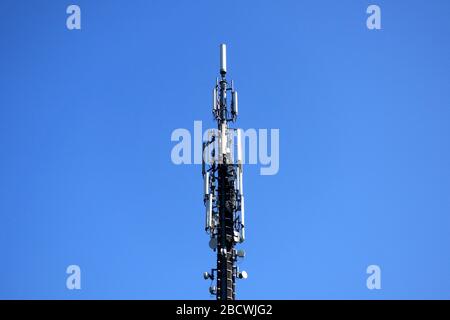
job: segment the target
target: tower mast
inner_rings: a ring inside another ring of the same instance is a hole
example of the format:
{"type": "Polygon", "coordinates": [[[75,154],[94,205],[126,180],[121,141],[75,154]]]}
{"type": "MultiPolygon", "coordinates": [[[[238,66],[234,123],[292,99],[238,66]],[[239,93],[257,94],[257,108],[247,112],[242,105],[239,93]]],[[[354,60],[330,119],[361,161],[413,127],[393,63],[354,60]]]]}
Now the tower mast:
{"type": "Polygon", "coordinates": [[[211,132],[207,141],[203,143],[203,159],[202,172],[204,180],[204,201],[206,208],[206,222],[205,229],[210,236],[210,246],[217,254],[217,267],[209,272],[204,273],[204,279],[216,280],[216,285],[210,286],[210,293],[216,296],[217,300],[234,300],[236,292],[235,283],[237,278],[243,279],[247,278],[247,273],[239,270],[236,264],[237,260],[246,256],[244,251],[235,249],[236,244],[241,243],[245,240],[243,180],[242,173],[242,152],[241,133],[240,129],[234,129],[229,125],[236,121],[238,113],[238,96],[232,80],[229,84],[226,78],[227,69],[226,58],[226,44],[220,44],[220,79],[216,79],[216,84],[213,91],[213,114],[217,124],[217,131],[211,132]],[[237,144],[233,143],[236,138],[237,144]]]}

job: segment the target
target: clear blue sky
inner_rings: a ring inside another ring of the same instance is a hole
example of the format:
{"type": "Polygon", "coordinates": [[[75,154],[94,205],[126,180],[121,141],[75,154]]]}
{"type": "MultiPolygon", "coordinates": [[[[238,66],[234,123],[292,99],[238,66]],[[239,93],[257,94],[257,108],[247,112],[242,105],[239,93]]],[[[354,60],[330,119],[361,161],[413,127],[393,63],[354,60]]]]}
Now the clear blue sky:
{"type": "Polygon", "coordinates": [[[228,69],[240,93],[241,128],[280,128],[280,172],[274,176],[259,176],[259,166],[245,166],[247,240],[244,246],[248,256],[242,266],[249,274],[249,280],[238,282],[238,299],[364,298],[450,298],[450,1],[443,1],[196,1],[75,1],[82,9],[82,31],[66,30],[67,1],[0,1],[0,298],[84,298],[209,299],[208,284],[201,275],[215,264],[204,230],[201,166],[175,166],[170,159],[172,131],[177,128],[192,129],[194,119],[213,127],[210,111],[211,91],[218,69],[218,44],[228,43],[228,69]],[[382,9],[382,31],[369,31],[366,27],[366,7],[374,2],[382,9]],[[66,266],[77,263],[82,269],[82,290],[66,290],[66,266]],[[366,287],[366,266],[376,264],[382,268],[382,290],[369,291],[366,287]]]}

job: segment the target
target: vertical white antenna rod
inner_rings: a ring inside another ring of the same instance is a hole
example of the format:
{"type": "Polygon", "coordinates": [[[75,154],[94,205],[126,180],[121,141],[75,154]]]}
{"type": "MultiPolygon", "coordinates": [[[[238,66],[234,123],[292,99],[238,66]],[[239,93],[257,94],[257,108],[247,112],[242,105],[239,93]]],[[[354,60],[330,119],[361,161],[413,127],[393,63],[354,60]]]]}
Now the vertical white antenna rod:
{"type": "Polygon", "coordinates": [[[226,50],[226,46],[225,44],[221,44],[220,47],[220,73],[223,77],[225,75],[227,71],[226,50]]]}

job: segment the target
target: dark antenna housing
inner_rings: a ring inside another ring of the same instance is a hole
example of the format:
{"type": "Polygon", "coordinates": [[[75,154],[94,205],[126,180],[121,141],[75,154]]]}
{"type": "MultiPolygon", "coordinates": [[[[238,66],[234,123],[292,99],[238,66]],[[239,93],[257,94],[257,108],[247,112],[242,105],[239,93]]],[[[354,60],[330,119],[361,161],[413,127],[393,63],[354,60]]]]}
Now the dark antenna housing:
{"type": "Polygon", "coordinates": [[[204,202],[206,209],[205,230],[210,236],[210,248],[217,253],[217,267],[203,274],[206,280],[217,281],[209,289],[210,293],[216,296],[217,300],[234,300],[236,292],[235,283],[237,279],[247,279],[247,273],[239,270],[236,264],[237,260],[245,257],[245,251],[235,249],[236,244],[245,242],[243,179],[241,131],[228,126],[236,121],[238,114],[238,96],[232,80],[230,87],[226,79],[227,68],[226,53],[226,44],[220,44],[220,79],[217,79],[213,92],[212,112],[217,123],[217,131],[209,135],[208,141],[203,143],[203,158],[202,171],[204,182],[204,202]],[[230,97],[230,103],[226,104],[228,93],[230,97]],[[236,149],[234,143],[234,138],[236,138],[236,149]]]}

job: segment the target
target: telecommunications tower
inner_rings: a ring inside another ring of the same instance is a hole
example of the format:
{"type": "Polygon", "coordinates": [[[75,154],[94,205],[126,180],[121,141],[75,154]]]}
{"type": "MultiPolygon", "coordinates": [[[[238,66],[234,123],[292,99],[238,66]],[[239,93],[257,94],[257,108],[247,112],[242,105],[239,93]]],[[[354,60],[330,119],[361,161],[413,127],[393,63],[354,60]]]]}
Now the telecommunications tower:
{"type": "Polygon", "coordinates": [[[235,249],[236,244],[244,242],[245,238],[242,151],[241,133],[240,129],[234,129],[229,125],[237,120],[238,112],[238,95],[232,80],[230,84],[226,79],[227,68],[226,59],[226,44],[220,44],[220,78],[216,78],[216,84],[213,90],[212,112],[217,124],[217,130],[210,131],[207,142],[203,142],[203,154],[202,171],[204,182],[204,202],[206,209],[205,230],[210,236],[209,247],[217,253],[217,266],[204,274],[206,280],[210,279],[212,284],[209,290],[211,294],[216,296],[217,300],[234,300],[236,291],[235,284],[236,278],[247,279],[247,272],[238,270],[237,260],[246,256],[244,251],[235,249]]]}

